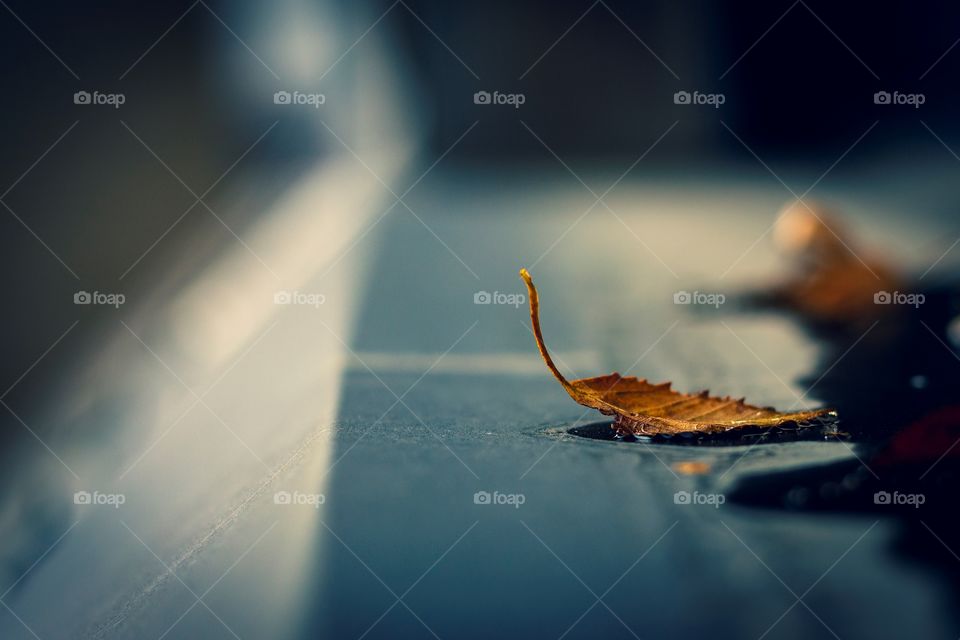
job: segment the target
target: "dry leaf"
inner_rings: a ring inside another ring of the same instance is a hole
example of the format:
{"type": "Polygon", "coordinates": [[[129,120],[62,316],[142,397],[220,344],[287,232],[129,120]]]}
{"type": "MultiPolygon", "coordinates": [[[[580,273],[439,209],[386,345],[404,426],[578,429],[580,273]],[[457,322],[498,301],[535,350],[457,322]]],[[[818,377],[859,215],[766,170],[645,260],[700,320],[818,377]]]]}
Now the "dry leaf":
{"type": "Polygon", "coordinates": [[[773,409],[746,404],[744,399],[711,396],[705,391],[695,394],[685,394],[672,390],[670,382],[655,384],[633,377],[623,377],[616,373],[604,376],[568,381],[556,367],[544,344],[539,319],[539,298],[530,275],[524,268],[519,271],[528,288],[531,320],[538,347],[547,366],[571,397],[581,405],[593,408],[606,415],[614,416],[614,428],[622,434],[643,435],[670,435],[692,432],[706,434],[714,434],[747,427],[775,427],[790,423],[806,422],[831,412],[825,409],[792,413],[780,413],[773,409]]]}
{"type": "Polygon", "coordinates": [[[775,286],[768,292],[772,301],[783,305],[817,321],[859,324],[868,322],[878,315],[895,309],[891,305],[876,304],[875,297],[878,293],[901,290],[903,286],[899,275],[887,256],[862,247],[834,214],[821,205],[798,202],[785,206],[773,228],[774,241],[781,254],[790,258],[794,265],[794,273],[791,278],[775,286]]]}

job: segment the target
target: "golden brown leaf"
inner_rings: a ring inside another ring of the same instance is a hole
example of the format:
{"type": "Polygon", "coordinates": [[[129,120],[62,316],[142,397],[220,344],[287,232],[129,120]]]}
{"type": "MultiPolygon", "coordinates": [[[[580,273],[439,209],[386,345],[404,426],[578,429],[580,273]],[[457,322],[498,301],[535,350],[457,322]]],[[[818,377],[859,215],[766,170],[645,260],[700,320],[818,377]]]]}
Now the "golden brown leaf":
{"type": "Polygon", "coordinates": [[[654,384],[635,377],[622,377],[616,372],[608,375],[568,381],[557,368],[546,348],[540,327],[538,293],[527,270],[521,269],[520,274],[528,288],[531,320],[538,347],[546,365],[571,397],[581,405],[593,408],[606,415],[614,415],[614,428],[622,434],[643,435],[670,435],[690,432],[714,434],[746,427],[772,427],[808,421],[831,412],[827,409],[790,413],[781,413],[772,408],[752,406],[741,399],[710,396],[706,390],[695,394],[685,394],[672,390],[670,382],[654,384]]]}
{"type": "Polygon", "coordinates": [[[877,251],[861,247],[839,218],[821,205],[798,202],[784,208],[773,229],[775,243],[780,252],[792,260],[795,273],[787,280],[772,287],[769,293],[772,300],[817,321],[853,324],[866,324],[880,314],[892,312],[895,307],[875,304],[875,294],[883,291],[892,292],[902,288],[901,277],[886,255],[878,255],[877,251]]]}

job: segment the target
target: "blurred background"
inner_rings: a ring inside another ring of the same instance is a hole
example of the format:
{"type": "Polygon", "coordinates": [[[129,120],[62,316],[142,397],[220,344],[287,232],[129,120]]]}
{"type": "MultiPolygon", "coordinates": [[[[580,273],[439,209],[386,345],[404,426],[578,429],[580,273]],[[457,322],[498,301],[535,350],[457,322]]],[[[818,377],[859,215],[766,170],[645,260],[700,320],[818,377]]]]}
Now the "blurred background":
{"type": "MultiPolygon", "coordinates": [[[[572,421],[580,412],[558,393],[541,402],[521,398],[497,375],[540,376],[522,308],[484,317],[474,333],[472,296],[480,291],[522,292],[515,269],[538,265],[563,292],[549,302],[566,367],[586,375],[629,366],[674,318],[640,329],[629,319],[655,305],[639,298],[596,325],[597,307],[623,287],[664,280],[663,292],[720,275],[724,287],[759,280],[776,270],[765,236],[781,204],[810,194],[839,209],[861,236],[914,275],[950,273],[956,262],[960,85],[960,7],[948,3],[708,2],[333,2],[322,0],[46,3],[1,0],[0,45],[5,98],[0,105],[0,246],[6,267],[0,365],[4,553],[2,567],[10,637],[102,637],[164,630],[177,616],[143,605],[182,568],[219,566],[193,593],[197,597],[270,523],[244,514],[296,469],[301,483],[322,485],[343,454],[363,460],[364,446],[336,434],[383,421],[405,397],[387,393],[405,390],[461,347],[483,360],[443,361],[455,375],[483,375],[483,385],[437,387],[402,427],[442,431],[415,469],[434,469],[431,454],[465,472],[443,449],[461,419],[482,442],[486,420],[501,425],[572,421]],[[122,523],[81,525],[73,493],[121,490],[132,504],[122,523]],[[83,602],[44,622],[43,603],[77,575],[95,576],[83,602]],[[82,538],[41,576],[47,555],[65,530],[82,538]],[[117,545],[134,546],[102,564],[89,549],[117,545]],[[241,538],[202,556],[215,540],[237,529],[241,538]]],[[[274,599],[247,628],[254,638],[288,630],[328,628],[358,636],[375,616],[355,618],[333,597],[321,613],[302,614],[298,600],[323,591],[331,576],[364,591],[337,562],[311,573],[323,526],[310,514],[283,523],[290,535],[248,570],[255,576],[283,566],[266,588],[274,599]]],[[[787,381],[750,381],[763,403],[789,405],[816,375],[816,346],[775,322],[759,327],[762,359],[787,381]]],[[[650,375],[745,394],[718,353],[693,353],[667,341],[681,357],[650,364],[650,375]]],[[[367,465],[329,476],[351,479],[398,462],[368,451],[367,465]]],[[[361,535],[388,522],[348,511],[340,513],[361,535]]],[[[226,632],[186,617],[176,633],[226,632]]],[[[240,587],[222,606],[245,616],[240,587]]],[[[726,627],[732,638],[755,630],[738,624],[726,627]]],[[[917,608],[933,587],[918,582],[917,608]]],[[[428,540],[412,523],[405,539],[428,540]]]]}
{"type": "MultiPolygon", "coordinates": [[[[787,164],[809,163],[811,181],[860,140],[838,171],[894,166],[901,171],[953,170],[957,125],[951,115],[960,90],[950,80],[960,62],[951,52],[956,40],[957,8],[940,4],[892,3],[881,10],[810,2],[769,4],[748,9],[736,3],[489,3],[461,6],[438,3],[233,2],[159,3],[134,7],[124,3],[30,5],[11,1],[4,8],[3,64],[8,97],[3,106],[4,254],[19,276],[5,279],[4,379],[11,383],[75,319],[78,311],[67,294],[79,289],[122,289],[132,302],[154,290],[155,274],[197,268],[267,215],[269,203],[306,168],[348,153],[338,136],[379,172],[378,157],[399,171],[428,165],[448,150],[443,166],[496,168],[542,166],[561,172],[546,145],[578,173],[608,166],[625,167],[656,142],[637,173],[739,171],[763,178],[763,170],[746,146],[778,172],[787,164]],[[874,104],[877,91],[924,95],[921,107],[874,104]],[[723,95],[720,107],[674,104],[677,91],[723,95]],[[523,95],[522,106],[476,104],[472,98],[477,91],[523,95]],[[123,95],[121,106],[74,104],[77,91],[123,95]],[[276,91],[323,95],[323,105],[274,104],[276,91]],[[261,203],[220,211],[237,193],[261,203]],[[221,220],[199,203],[184,215],[201,193],[221,220]]],[[[40,378],[29,378],[17,390],[25,395],[40,378]]],[[[96,331],[95,322],[84,321],[78,331],[96,331]]],[[[941,202],[947,216],[956,202],[941,202]]]]}

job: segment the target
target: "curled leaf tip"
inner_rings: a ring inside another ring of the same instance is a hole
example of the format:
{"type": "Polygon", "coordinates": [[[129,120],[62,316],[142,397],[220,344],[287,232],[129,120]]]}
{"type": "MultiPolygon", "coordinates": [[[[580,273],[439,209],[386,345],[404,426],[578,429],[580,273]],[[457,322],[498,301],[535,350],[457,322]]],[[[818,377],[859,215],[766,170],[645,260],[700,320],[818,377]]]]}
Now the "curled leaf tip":
{"type": "Polygon", "coordinates": [[[538,293],[533,283],[532,278],[526,269],[522,268],[519,272],[527,287],[532,329],[534,334],[539,351],[548,368],[567,391],[575,401],[579,401],[572,386],[555,365],[545,345],[542,334],[539,317],[539,302],[538,293]]]}

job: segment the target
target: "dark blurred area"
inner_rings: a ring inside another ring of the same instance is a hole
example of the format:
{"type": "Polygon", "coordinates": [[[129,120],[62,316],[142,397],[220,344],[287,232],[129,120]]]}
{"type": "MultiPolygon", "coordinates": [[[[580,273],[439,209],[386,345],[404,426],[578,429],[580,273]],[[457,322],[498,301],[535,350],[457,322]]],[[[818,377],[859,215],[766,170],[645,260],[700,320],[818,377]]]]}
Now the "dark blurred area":
{"type": "MultiPolygon", "coordinates": [[[[554,2],[546,3],[336,2],[30,3],[11,0],[0,14],[5,92],[2,108],[4,217],[3,253],[14,276],[4,279],[3,381],[11,384],[66,327],[75,310],[69,294],[79,288],[109,288],[175,220],[204,191],[276,120],[278,125],[208,197],[214,201],[251,171],[266,171],[282,182],[285,171],[338,143],[304,125],[304,119],[323,118],[361,129],[368,124],[350,117],[359,93],[342,91],[344,72],[360,68],[358,59],[386,41],[393,48],[380,54],[397,63],[396,92],[384,92],[412,104],[404,119],[386,126],[413,131],[431,159],[446,149],[477,119],[479,135],[468,135],[454,152],[457,159],[498,165],[549,159],[542,144],[524,128],[523,122],[575,169],[584,159],[637,157],[678,120],[643,167],[751,163],[755,162],[722,122],[765,161],[809,159],[829,165],[877,119],[882,124],[859,144],[854,162],[905,152],[943,153],[917,120],[922,119],[949,144],[958,131],[953,113],[960,89],[954,81],[960,58],[953,53],[960,8],[942,3],[837,4],[818,1],[751,5],[729,2],[554,2]],[[319,111],[290,115],[269,101],[272,92],[295,86],[325,92],[329,99],[319,111]],[[873,104],[874,92],[924,93],[923,108],[873,104]],[[117,92],[126,96],[120,107],[73,104],[76,91],[117,92]],[[473,104],[477,90],[524,94],[521,107],[473,104]],[[676,91],[724,94],[721,108],[674,104],[676,91]]],[[[171,259],[202,262],[207,243],[186,257],[175,248],[219,224],[198,205],[124,280],[131,299],[147,273],[171,259]]],[[[240,233],[250,220],[235,216],[224,221],[240,233]]]]}

